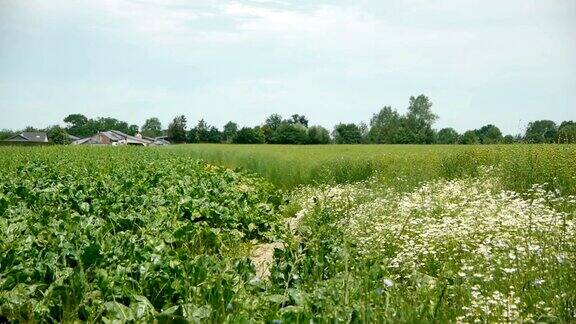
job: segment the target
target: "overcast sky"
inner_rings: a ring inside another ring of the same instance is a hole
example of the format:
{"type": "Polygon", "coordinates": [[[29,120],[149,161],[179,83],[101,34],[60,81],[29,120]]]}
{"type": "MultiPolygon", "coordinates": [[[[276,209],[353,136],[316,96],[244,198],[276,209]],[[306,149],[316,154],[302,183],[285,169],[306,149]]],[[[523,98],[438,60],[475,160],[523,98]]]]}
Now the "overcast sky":
{"type": "Polygon", "coordinates": [[[247,0],[241,1],[141,0],[0,0],[0,128],[42,127],[58,123],[69,113],[82,113],[90,117],[109,116],[140,125],[149,117],[158,116],[165,126],[176,114],[185,114],[191,125],[202,117],[219,128],[230,119],[246,126],[260,124],[270,113],[279,113],[286,117],[294,113],[306,114],[312,123],[330,127],[341,121],[353,122],[366,121],[384,105],[390,105],[402,112],[406,111],[409,96],[423,93],[431,98],[434,110],[440,117],[436,128],[450,126],[460,131],[494,123],[506,133],[518,133],[527,121],[539,119],[565,120],[576,119],[576,0],[437,1],[327,0],[247,0]]]}

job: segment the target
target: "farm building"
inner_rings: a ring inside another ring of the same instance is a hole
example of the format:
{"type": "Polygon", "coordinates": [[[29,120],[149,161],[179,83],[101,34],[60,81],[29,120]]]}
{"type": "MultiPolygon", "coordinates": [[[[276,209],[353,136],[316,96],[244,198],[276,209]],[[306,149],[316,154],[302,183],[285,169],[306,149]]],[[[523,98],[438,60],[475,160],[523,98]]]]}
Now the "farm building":
{"type": "Polygon", "coordinates": [[[48,137],[46,132],[23,132],[18,134],[17,134],[7,139],[6,140],[6,141],[13,142],[27,142],[44,143],[48,142],[48,137]]]}
{"type": "Polygon", "coordinates": [[[115,146],[120,145],[135,145],[139,146],[158,145],[167,145],[171,143],[162,138],[154,138],[144,137],[139,134],[132,136],[119,131],[113,130],[98,133],[91,137],[77,140],[71,143],[77,145],[111,145],[115,146]]]}

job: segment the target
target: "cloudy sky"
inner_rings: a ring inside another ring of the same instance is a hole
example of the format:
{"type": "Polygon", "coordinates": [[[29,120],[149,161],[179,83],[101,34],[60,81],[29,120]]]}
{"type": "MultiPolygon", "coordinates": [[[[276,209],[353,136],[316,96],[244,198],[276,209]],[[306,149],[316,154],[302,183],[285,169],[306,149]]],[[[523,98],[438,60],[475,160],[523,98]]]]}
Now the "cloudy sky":
{"type": "Polygon", "coordinates": [[[296,113],[305,114],[313,123],[330,127],[341,121],[367,121],[381,106],[390,105],[404,113],[410,95],[426,94],[434,103],[433,109],[440,117],[436,127],[452,126],[460,131],[494,123],[506,133],[518,133],[528,121],[538,119],[576,119],[576,0],[484,0],[480,1],[380,0],[239,0],[235,1],[165,0],[0,0],[0,128],[21,128],[27,125],[40,127],[58,123],[69,113],[82,113],[90,117],[109,116],[141,125],[146,118],[157,116],[165,124],[177,114],[185,114],[192,123],[201,118],[219,127],[231,119],[245,125],[256,125],[273,112],[286,116],[296,113]]]}

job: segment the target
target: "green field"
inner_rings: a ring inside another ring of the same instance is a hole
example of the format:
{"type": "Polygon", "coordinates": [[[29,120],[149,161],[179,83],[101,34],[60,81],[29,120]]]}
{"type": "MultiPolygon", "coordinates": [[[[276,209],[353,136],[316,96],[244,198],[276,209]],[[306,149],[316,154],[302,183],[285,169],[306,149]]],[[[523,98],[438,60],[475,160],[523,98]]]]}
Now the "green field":
{"type": "Polygon", "coordinates": [[[29,322],[243,322],[250,321],[284,323],[295,322],[576,322],[576,145],[413,146],[357,145],[296,146],[199,144],[152,148],[120,147],[0,147],[0,321],[29,322]]]}
{"type": "Polygon", "coordinates": [[[395,181],[398,177],[414,186],[420,182],[440,178],[455,178],[468,175],[476,176],[480,166],[494,166],[498,176],[504,179],[507,187],[513,190],[524,191],[534,184],[548,183],[551,188],[561,190],[563,194],[576,194],[576,145],[480,145],[476,146],[452,145],[322,145],[315,146],[289,145],[243,145],[191,144],[175,146],[169,149],[200,158],[208,162],[233,168],[241,168],[261,175],[280,188],[291,189],[300,185],[346,183],[365,180],[374,176],[383,181],[395,181]]]}

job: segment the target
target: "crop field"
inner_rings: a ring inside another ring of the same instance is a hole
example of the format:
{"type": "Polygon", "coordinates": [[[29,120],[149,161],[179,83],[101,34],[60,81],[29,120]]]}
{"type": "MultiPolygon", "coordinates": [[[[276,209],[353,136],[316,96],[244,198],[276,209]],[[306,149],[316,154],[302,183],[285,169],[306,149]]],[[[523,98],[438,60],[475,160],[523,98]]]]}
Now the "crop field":
{"type": "Polygon", "coordinates": [[[339,145],[313,146],[237,145],[210,145],[200,144],[150,148],[118,147],[0,147],[0,322],[271,322],[275,323],[372,322],[576,322],[576,145],[441,146],[339,145]]]}

